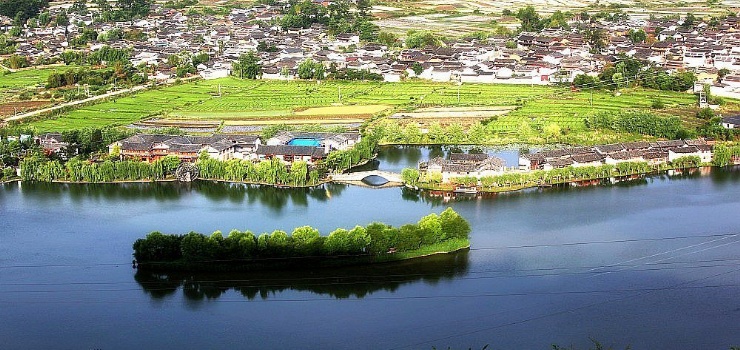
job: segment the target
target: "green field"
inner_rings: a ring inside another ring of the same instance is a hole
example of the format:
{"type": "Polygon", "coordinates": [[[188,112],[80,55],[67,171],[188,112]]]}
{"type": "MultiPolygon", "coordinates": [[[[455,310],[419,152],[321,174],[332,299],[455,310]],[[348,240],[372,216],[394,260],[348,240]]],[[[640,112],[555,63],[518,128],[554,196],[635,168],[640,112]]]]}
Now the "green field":
{"type": "Polygon", "coordinates": [[[0,69],[0,101],[6,101],[23,90],[30,88],[34,90],[39,87],[42,87],[46,84],[48,76],[56,69],[53,68],[49,68],[45,69],[33,69],[18,71],[13,73],[0,69]]]}
{"type": "MultiPolygon", "coordinates": [[[[636,89],[625,90],[618,96],[606,91],[588,92],[574,92],[563,88],[543,86],[471,84],[461,85],[415,81],[395,83],[327,81],[319,83],[308,81],[259,81],[224,78],[159,88],[74,110],[53,119],[31,122],[40,131],[57,131],[96,126],[125,125],[153,116],[177,119],[243,121],[279,119],[288,121],[292,118],[299,120],[305,119],[301,112],[309,108],[343,105],[348,114],[339,117],[356,118],[360,114],[375,109],[368,106],[385,105],[400,110],[409,111],[419,107],[452,106],[515,106],[517,109],[490,122],[489,129],[506,133],[514,131],[525,121],[539,120],[557,123],[572,130],[584,129],[583,118],[598,111],[616,111],[628,109],[650,109],[653,101],[660,100],[666,108],[655,112],[682,116],[690,120],[696,112],[696,99],[694,95],[682,93],[636,89]]],[[[338,115],[327,112],[327,119],[338,115]]]]}

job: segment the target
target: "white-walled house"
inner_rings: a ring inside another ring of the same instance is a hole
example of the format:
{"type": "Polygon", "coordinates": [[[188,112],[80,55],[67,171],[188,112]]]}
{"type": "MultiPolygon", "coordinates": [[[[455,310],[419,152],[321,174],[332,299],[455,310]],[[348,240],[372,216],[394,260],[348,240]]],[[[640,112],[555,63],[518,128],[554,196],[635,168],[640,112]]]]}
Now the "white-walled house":
{"type": "Polygon", "coordinates": [[[730,116],[722,118],[721,122],[721,126],[728,129],[735,129],[740,128],[740,115],[735,115],[737,116],[730,116]]]}

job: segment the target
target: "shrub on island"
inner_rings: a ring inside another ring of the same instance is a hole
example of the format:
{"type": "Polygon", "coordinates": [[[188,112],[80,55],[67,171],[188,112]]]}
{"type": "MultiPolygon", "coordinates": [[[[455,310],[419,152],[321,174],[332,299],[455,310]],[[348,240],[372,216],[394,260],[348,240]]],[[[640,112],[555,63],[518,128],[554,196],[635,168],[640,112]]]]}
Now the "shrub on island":
{"type": "Polygon", "coordinates": [[[446,252],[468,247],[469,223],[450,207],[438,215],[433,213],[422,218],[416,224],[408,224],[396,227],[377,222],[364,226],[357,226],[349,230],[341,228],[335,230],[327,236],[322,236],[317,229],[310,226],[296,227],[290,235],[285,231],[277,230],[270,233],[263,233],[258,236],[249,231],[232,230],[226,238],[219,230],[209,236],[194,232],[183,235],[165,234],[156,231],[148,234],[146,238],[138,239],[133,245],[135,260],[143,267],[154,265],[165,265],[188,269],[194,268],[198,265],[223,265],[258,262],[264,264],[268,261],[288,260],[299,257],[305,261],[338,258],[369,257],[368,262],[384,261],[389,259],[374,259],[395,252],[399,253],[399,259],[408,258],[442,251],[446,252]]]}

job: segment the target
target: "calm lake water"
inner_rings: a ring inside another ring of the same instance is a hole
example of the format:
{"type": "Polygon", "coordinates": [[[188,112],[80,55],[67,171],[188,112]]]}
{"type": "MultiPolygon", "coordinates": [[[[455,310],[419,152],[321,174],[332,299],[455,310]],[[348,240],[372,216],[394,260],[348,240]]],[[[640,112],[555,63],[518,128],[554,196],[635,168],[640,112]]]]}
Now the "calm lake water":
{"type": "MultiPolygon", "coordinates": [[[[5,184],[0,187],[0,349],[115,349],[340,348],[363,349],[479,349],[488,343],[492,349],[550,349],[553,343],[587,349],[589,336],[615,348],[652,349],[724,349],[740,344],[740,167],[677,177],[661,176],[623,185],[528,191],[446,203],[397,188],[379,190],[335,185],[309,190],[291,190],[208,183],[99,185],[5,184]],[[449,205],[472,222],[472,249],[469,253],[394,266],[295,274],[210,275],[137,273],[130,266],[133,241],[154,230],[172,233],[226,231],[236,228],[262,232],[311,224],[326,233],[336,228],[381,221],[395,225],[415,221],[431,212],[440,212],[449,205]]],[[[393,171],[416,163],[437,150],[425,148],[386,148],[380,158],[380,168],[393,171]]]]}

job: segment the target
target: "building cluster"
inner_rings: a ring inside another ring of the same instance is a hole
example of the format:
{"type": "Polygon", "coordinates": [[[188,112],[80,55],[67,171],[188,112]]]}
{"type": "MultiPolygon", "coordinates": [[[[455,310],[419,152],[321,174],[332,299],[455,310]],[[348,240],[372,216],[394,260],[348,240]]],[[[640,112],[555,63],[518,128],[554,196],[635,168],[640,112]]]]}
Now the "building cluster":
{"type": "Polygon", "coordinates": [[[464,177],[479,177],[499,175],[505,171],[505,161],[499,158],[490,156],[484,153],[476,154],[453,153],[447,158],[437,157],[433,158],[427,162],[420,163],[419,168],[420,172],[428,175],[437,173],[442,175],[442,182],[449,182],[450,179],[464,177]]]}
{"type": "Polygon", "coordinates": [[[624,162],[647,162],[651,164],[667,163],[681,157],[690,156],[698,156],[702,162],[712,162],[712,146],[704,138],[695,140],[675,140],[648,142],[631,142],[602,145],[590,147],[578,147],[566,148],[519,155],[519,169],[523,171],[538,170],[549,170],[571,166],[575,167],[588,166],[598,166],[606,164],[616,164],[624,162]]]}
{"type": "Polygon", "coordinates": [[[251,135],[233,135],[217,134],[210,136],[180,136],[149,134],[138,134],[109,145],[109,152],[120,155],[121,159],[139,160],[151,162],[161,159],[167,156],[175,156],[186,162],[195,162],[201,154],[206,154],[211,158],[223,161],[234,159],[240,159],[258,161],[276,158],[287,163],[298,161],[304,161],[311,164],[323,159],[333,150],[345,150],[352,147],[360,138],[360,133],[318,133],[296,132],[282,132],[267,140],[264,144],[259,136],[251,135]]]}
{"type": "MultiPolygon", "coordinates": [[[[575,30],[547,29],[534,33],[524,32],[514,38],[501,36],[484,39],[460,39],[444,47],[396,50],[374,43],[361,43],[358,34],[328,35],[325,26],[315,24],[308,28],[284,28],[269,24],[278,22],[287,4],[284,0],[271,5],[259,4],[247,9],[234,9],[226,16],[191,14],[155,5],[150,16],[135,22],[95,23],[91,14],[69,14],[71,24],[65,27],[25,28],[18,42],[17,54],[28,56],[32,63],[40,59],[57,57],[66,50],[94,51],[105,45],[132,50],[132,63],[150,65],[150,78],[163,79],[173,78],[176,70],[168,59],[171,55],[207,53],[212,59],[196,67],[204,78],[217,78],[229,75],[232,62],[242,54],[262,48],[271,48],[258,53],[263,67],[263,78],[291,79],[297,76],[298,64],[309,58],[335,68],[365,69],[382,75],[385,81],[397,81],[406,76],[417,76],[412,67],[418,63],[422,69],[418,77],[435,81],[486,82],[512,82],[532,84],[546,84],[557,81],[570,81],[579,74],[595,74],[621,54],[650,62],[668,71],[691,70],[707,81],[716,79],[718,70],[727,68],[731,73],[721,81],[728,89],[740,88],[740,58],[740,20],[736,17],[728,17],[713,26],[703,22],[687,26],[679,19],[644,20],[622,19],[587,24],[606,32],[603,48],[596,50],[582,33],[575,30]],[[132,41],[115,38],[103,42],[96,40],[80,48],[72,47],[68,41],[81,33],[83,27],[104,33],[114,30],[138,30],[146,34],[146,40],[132,41]],[[645,42],[633,43],[628,36],[628,31],[640,28],[649,34],[645,42]]],[[[579,24],[577,17],[569,22],[573,28],[579,24]]]]}

